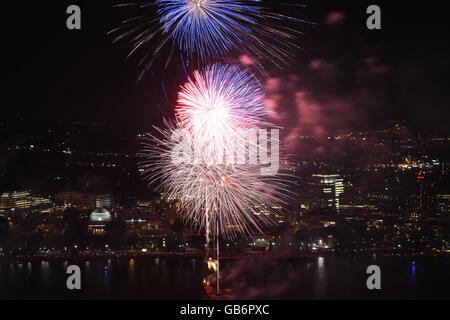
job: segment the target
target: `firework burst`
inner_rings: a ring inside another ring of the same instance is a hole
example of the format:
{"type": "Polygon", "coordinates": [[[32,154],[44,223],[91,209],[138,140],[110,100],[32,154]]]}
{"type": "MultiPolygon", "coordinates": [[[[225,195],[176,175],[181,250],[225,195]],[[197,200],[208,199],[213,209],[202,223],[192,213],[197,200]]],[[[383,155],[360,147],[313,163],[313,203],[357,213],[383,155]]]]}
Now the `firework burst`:
{"type": "Polygon", "coordinates": [[[178,96],[178,104],[176,108],[177,121],[181,127],[191,133],[195,141],[196,146],[203,149],[208,148],[210,152],[216,153],[220,150],[236,149],[236,143],[244,142],[244,137],[240,136],[250,129],[263,127],[265,123],[263,119],[265,115],[265,110],[263,105],[264,95],[260,84],[252,75],[235,65],[225,65],[217,64],[205,68],[201,71],[195,71],[193,78],[189,78],[188,82],[182,86],[178,96]]]}
{"type": "MultiPolygon", "coordinates": [[[[251,146],[258,146],[259,158],[269,152],[267,144],[258,145],[258,141],[248,141],[248,133],[265,127],[267,123],[263,121],[264,113],[262,106],[263,96],[261,87],[254,77],[235,66],[215,65],[195,72],[193,77],[180,89],[177,109],[177,122],[173,125],[166,123],[166,129],[158,129],[158,135],[148,135],[140,155],[142,159],[141,167],[149,184],[157,184],[157,190],[180,202],[180,215],[192,226],[206,230],[207,238],[209,234],[216,235],[221,234],[227,238],[234,238],[240,234],[247,234],[253,229],[261,230],[262,226],[269,224],[281,210],[288,193],[285,175],[262,175],[263,163],[248,161],[252,157],[251,146]],[[237,161],[238,153],[243,150],[243,161],[237,161]],[[226,158],[232,161],[221,161],[226,158]]],[[[279,149],[270,149],[271,157],[279,160],[279,149]]],[[[271,146],[280,144],[277,138],[271,142],[271,146]]]]}
{"type": "Polygon", "coordinates": [[[178,51],[186,64],[192,62],[198,66],[199,62],[212,62],[223,58],[233,52],[239,55],[244,54],[252,57],[257,67],[263,70],[261,60],[268,60],[278,66],[282,65],[293,56],[299,47],[297,43],[299,32],[295,24],[306,21],[276,11],[281,5],[293,12],[300,6],[294,4],[284,5],[280,4],[269,7],[263,6],[263,0],[157,0],[141,4],[124,4],[119,6],[137,6],[144,10],[142,14],[131,19],[124,21],[121,26],[111,31],[117,41],[127,38],[131,43],[130,55],[141,49],[145,52],[140,63],[144,66],[142,74],[150,68],[157,57],[164,57],[166,68],[178,51]]]}
{"type": "Polygon", "coordinates": [[[210,57],[216,57],[231,50],[238,45],[242,45],[243,38],[242,34],[252,32],[251,26],[258,24],[254,16],[261,14],[261,8],[257,6],[253,6],[245,3],[245,1],[209,0],[156,0],[159,7],[158,13],[161,17],[160,22],[165,33],[170,34],[172,38],[180,50],[191,56],[197,54],[204,60],[210,57]]]}

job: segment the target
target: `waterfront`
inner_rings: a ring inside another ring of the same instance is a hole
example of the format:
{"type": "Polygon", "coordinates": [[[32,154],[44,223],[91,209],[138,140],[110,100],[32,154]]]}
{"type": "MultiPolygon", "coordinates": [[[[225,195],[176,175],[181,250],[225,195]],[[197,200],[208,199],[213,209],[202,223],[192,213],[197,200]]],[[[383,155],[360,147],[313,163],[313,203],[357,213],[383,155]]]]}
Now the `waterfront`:
{"type": "MultiPolygon", "coordinates": [[[[231,289],[226,298],[235,299],[434,299],[450,299],[448,271],[450,266],[450,257],[424,257],[410,258],[370,256],[352,257],[333,257],[286,258],[282,259],[250,257],[252,258],[227,260],[222,263],[223,288],[231,289]],[[382,272],[382,291],[371,292],[366,289],[366,267],[372,264],[380,265],[382,272]]],[[[202,259],[196,258],[172,257],[145,257],[129,258],[121,257],[66,261],[57,259],[24,261],[0,260],[0,299],[172,299],[204,299],[202,287],[203,269],[202,259]],[[66,279],[65,268],[70,264],[78,264],[82,271],[82,290],[77,292],[67,290],[65,286],[66,279]]]]}

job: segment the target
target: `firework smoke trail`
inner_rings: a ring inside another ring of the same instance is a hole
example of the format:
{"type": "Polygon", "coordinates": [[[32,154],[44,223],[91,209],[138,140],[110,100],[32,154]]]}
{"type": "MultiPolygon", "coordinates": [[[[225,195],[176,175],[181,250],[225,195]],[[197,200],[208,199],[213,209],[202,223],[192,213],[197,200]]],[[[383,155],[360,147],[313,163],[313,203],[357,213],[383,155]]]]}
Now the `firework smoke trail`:
{"type": "Polygon", "coordinates": [[[163,56],[163,52],[167,52],[165,65],[166,69],[177,51],[181,52],[184,59],[188,64],[199,62],[205,63],[217,61],[224,58],[234,51],[238,54],[246,54],[252,57],[255,61],[257,68],[263,71],[262,60],[267,60],[280,67],[290,60],[300,48],[296,43],[301,32],[292,26],[307,21],[277,12],[276,8],[283,6],[293,12],[300,5],[290,4],[278,4],[269,8],[263,6],[264,0],[157,0],[141,4],[124,4],[119,6],[137,6],[145,10],[140,16],[124,21],[120,27],[109,32],[115,36],[115,42],[127,38],[131,43],[130,55],[143,48],[146,52],[140,62],[144,69],[141,76],[149,69],[157,58],[163,56]]]}

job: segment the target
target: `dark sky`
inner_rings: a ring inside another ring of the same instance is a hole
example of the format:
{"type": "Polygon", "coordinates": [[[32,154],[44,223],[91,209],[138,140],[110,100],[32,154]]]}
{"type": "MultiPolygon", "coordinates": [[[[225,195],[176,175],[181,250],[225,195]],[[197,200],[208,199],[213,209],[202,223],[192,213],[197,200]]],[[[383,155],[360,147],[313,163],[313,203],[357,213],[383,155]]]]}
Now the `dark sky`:
{"type": "MultiPolygon", "coordinates": [[[[268,69],[272,77],[280,80],[288,96],[297,97],[302,93],[303,104],[314,105],[316,122],[326,118],[332,127],[344,128],[373,126],[391,119],[403,119],[409,121],[413,126],[448,130],[447,120],[450,115],[449,94],[450,49],[447,32],[450,13],[450,4],[448,0],[415,1],[391,1],[300,0],[307,7],[299,11],[303,18],[317,22],[318,25],[303,25],[304,36],[300,39],[303,50],[285,71],[268,69]],[[378,4],[382,9],[382,31],[370,31],[365,28],[366,9],[369,4],[378,4]]],[[[89,121],[106,121],[121,127],[145,129],[151,125],[160,123],[163,116],[170,116],[177,86],[185,77],[183,73],[171,69],[163,79],[148,74],[136,85],[139,69],[136,59],[125,59],[128,50],[127,43],[113,44],[106,33],[130,15],[126,10],[111,8],[115,2],[106,0],[8,1],[3,10],[2,20],[4,33],[2,51],[7,54],[3,61],[6,65],[6,101],[2,102],[1,121],[23,118],[27,121],[48,125],[60,121],[74,120],[89,121]],[[82,31],[68,31],[66,27],[66,7],[71,4],[78,4],[82,10],[82,31]],[[164,94],[163,85],[169,94],[164,94]]],[[[298,102],[291,102],[288,97],[286,102],[277,107],[285,112],[298,112],[298,102]]]]}

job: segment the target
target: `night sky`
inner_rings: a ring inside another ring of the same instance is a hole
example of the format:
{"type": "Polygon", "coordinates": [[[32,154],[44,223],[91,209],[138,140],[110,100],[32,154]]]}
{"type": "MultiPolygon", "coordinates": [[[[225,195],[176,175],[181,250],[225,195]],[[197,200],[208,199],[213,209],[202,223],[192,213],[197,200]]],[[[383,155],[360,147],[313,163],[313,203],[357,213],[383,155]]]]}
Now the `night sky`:
{"type": "MultiPolygon", "coordinates": [[[[447,0],[417,1],[348,1],[300,0],[306,7],[296,12],[302,18],[318,23],[301,25],[304,36],[299,40],[303,49],[284,71],[269,67],[270,79],[262,80],[268,89],[268,100],[279,115],[280,124],[295,130],[317,134],[326,134],[345,131],[353,128],[376,127],[392,119],[406,120],[413,126],[448,131],[447,119],[450,115],[450,93],[449,89],[450,49],[447,32],[450,12],[450,4],[447,0]],[[382,31],[370,31],[365,28],[366,9],[369,4],[378,4],[382,9],[382,31]]],[[[146,130],[153,124],[160,124],[163,117],[171,117],[177,87],[186,76],[175,68],[166,73],[164,77],[147,73],[143,80],[136,84],[139,73],[138,57],[126,59],[129,47],[127,43],[112,44],[112,37],[105,34],[131,15],[130,11],[111,7],[116,2],[103,0],[89,1],[29,1],[19,1],[8,1],[2,19],[4,25],[3,52],[7,54],[3,61],[6,65],[6,101],[2,102],[1,121],[15,121],[20,118],[32,125],[50,126],[56,122],[73,121],[104,121],[120,127],[146,130]],[[66,29],[66,7],[71,4],[78,4],[82,10],[82,31],[70,31],[66,29]]]]}

